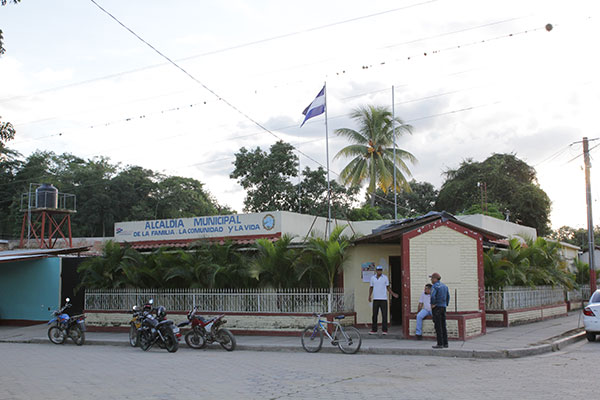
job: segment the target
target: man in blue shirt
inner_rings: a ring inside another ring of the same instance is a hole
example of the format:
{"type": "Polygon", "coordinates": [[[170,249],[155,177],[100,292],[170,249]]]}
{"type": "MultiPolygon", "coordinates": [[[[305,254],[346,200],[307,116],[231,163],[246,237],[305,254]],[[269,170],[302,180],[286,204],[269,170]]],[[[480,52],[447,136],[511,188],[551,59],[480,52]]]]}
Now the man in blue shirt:
{"type": "Polygon", "coordinates": [[[432,317],[436,331],[437,345],[431,347],[437,349],[448,347],[448,340],[446,324],[446,307],[448,306],[450,298],[448,287],[441,282],[441,275],[437,272],[430,275],[432,284],[431,297],[432,317]]]}

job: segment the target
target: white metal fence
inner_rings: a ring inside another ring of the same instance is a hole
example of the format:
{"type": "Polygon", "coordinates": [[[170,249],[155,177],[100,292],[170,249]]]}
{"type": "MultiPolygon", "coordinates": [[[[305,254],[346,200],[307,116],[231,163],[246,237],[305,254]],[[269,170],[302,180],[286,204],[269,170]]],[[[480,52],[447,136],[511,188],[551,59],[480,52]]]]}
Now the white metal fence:
{"type": "Polygon", "coordinates": [[[486,310],[504,310],[519,309],[543,306],[557,304],[565,302],[565,291],[561,288],[553,288],[550,286],[540,286],[535,288],[517,287],[506,287],[500,290],[486,290],[485,295],[486,310]]]}
{"type": "Polygon", "coordinates": [[[581,286],[581,287],[573,289],[573,290],[567,292],[567,300],[568,300],[572,302],[582,301],[587,301],[590,299],[591,295],[590,286],[581,286]]]}
{"type": "Polygon", "coordinates": [[[354,310],[354,293],[335,288],[331,294],[328,289],[237,289],[233,290],[221,289],[163,289],[159,290],[151,289],[116,289],[114,290],[85,290],[85,310],[131,310],[133,305],[142,305],[152,298],[155,306],[162,305],[169,311],[187,311],[196,306],[202,311],[209,312],[273,313],[311,313],[346,312],[354,310]]]}

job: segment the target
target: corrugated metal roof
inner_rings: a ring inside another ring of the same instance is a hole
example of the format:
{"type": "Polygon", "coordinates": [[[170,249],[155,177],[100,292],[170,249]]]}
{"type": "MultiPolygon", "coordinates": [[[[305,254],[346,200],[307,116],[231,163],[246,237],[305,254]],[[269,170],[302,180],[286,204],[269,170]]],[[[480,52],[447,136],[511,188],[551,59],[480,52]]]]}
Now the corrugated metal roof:
{"type": "Polygon", "coordinates": [[[19,249],[3,251],[0,251],[0,263],[12,262],[29,260],[38,259],[67,254],[78,253],[87,251],[91,247],[87,246],[80,247],[55,249],[19,249]]]}

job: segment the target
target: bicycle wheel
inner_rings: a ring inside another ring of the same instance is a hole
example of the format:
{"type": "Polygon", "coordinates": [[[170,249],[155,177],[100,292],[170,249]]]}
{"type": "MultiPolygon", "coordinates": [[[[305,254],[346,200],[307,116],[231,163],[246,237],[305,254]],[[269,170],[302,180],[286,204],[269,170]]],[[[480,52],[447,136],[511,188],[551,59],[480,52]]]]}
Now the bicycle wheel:
{"type": "Polygon", "coordinates": [[[340,325],[340,329],[337,333],[335,338],[341,351],[347,354],[353,354],[357,352],[360,348],[362,341],[360,333],[357,329],[353,327],[349,327],[343,328],[340,325]]]}
{"type": "Polygon", "coordinates": [[[301,342],[303,347],[307,352],[312,353],[317,352],[321,349],[323,342],[323,332],[315,326],[309,326],[302,331],[301,342]]]}

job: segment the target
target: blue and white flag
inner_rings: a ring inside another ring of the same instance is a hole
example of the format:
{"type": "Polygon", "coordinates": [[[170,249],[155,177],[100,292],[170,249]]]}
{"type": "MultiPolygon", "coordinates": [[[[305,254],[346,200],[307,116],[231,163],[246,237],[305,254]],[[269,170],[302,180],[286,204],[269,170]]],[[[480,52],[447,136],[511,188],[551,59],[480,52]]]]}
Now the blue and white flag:
{"type": "Polygon", "coordinates": [[[302,121],[301,128],[307,120],[311,118],[319,115],[324,113],[326,105],[325,102],[325,86],[324,86],[309,106],[302,112],[305,116],[303,123],[302,121]]]}

